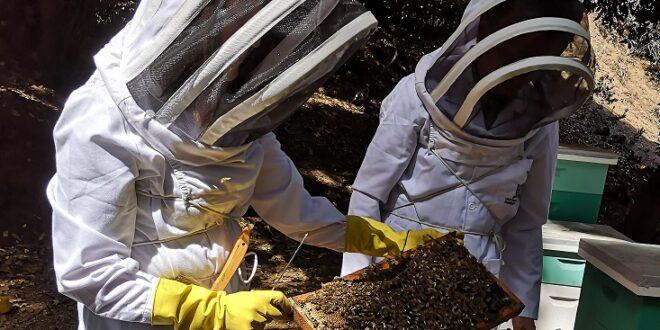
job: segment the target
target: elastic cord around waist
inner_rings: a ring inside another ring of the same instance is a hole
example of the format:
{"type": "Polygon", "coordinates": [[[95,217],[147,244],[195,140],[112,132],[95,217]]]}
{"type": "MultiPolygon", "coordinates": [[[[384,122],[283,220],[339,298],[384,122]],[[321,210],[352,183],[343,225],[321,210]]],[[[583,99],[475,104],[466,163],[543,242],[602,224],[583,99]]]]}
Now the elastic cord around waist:
{"type": "Polygon", "coordinates": [[[503,252],[506,248],[506,244],[503,238],[499,233],[494,231],[490,231],[486,233],[482,232],[468,231],[457,228],[455,228],[433,224],[427,223],[423,221],[414,219],[391,212],[389,213],[402,219],[420,224],[429,227],[449,232],[450,231],[458,231],[465,234],[473,235],[478,236],[487,237],[495,243],[496,247],[499,252],[503,252]]]}
{"type": "Polygon", "coordinates": [[[138,247],[147,245],[160,244],[164,243],[178,240],[183,239],[197,235],[205,233],[225,223],[223,221],[219,221],[214,223],[209,226],[199,230],[191,232],[181,236],[177,236],[159,240],[147,241],[135,243],[132,244],[133,247],[138,247]]]}
{"type": "MultiPolygon", "coordinates": [[[[194,203],[195,206],[208,212],[216,214],[219,218],[215,222],[208,226],[202,229],[188,233],[184,235],[158,240],[148,241],[133,243],[132,246],[137,247],[146,245],[157,244],[178,240],[186,238],[200,234],[205,233],[219,226],[224,224],[226,220],[235,221],[241,226],[243,226],[244,221],[242,217],[238,217],[216,211],[202,206],[194,203]]],[[[167,198],[160,196],[163,199],[178,199],[174,197],[172,198],[167,198]]]]}

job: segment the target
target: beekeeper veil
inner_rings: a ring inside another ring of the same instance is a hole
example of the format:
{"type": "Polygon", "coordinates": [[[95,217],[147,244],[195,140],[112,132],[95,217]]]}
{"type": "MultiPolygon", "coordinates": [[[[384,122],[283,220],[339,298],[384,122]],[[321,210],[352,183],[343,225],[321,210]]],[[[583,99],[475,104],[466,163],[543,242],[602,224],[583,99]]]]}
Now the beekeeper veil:
{"type": "Polygon", "coordinates": [[[272,130],[296,110],[342,64],[357,50],[376,26],[376,20],[362,5],[352,0],[201,0],[195,1],[145,0],[138,10],[155,12],[150,21],[161,19],[166,23],[155,28],[144,26],[141,33],[148,37],[135,36],[132,42],[144,46],[128,57],[133,59],[128,70],[127,85],[130,94],[140,108],[182,139],[197,142],[207,146],[230,147],[245,144],[272,130]]]}
{"type": "Polygon", "coordinates": [[[416,75],[417,91],[436,125],[479,139],[504,140],[520,139],[530,135],[535,129],[567,116],[582,105],[590,95],[594,87],[593,72],[594,59],[588,29],[588,20],[583,4],[577,0],[548,1],[544,0],[472,0],[469,4],[459,27],[441,48],[422,59],[418,65],[416,75]]]}

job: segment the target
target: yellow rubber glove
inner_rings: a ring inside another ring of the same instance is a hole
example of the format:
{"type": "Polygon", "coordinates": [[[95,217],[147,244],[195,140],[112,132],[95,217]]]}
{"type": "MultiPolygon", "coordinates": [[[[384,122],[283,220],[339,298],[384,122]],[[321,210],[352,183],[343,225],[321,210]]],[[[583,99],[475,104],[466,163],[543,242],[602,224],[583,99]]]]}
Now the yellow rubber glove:
{"type": "Polygon", "coordinates": [[[291,312],[291,308],[287,299],[281,291],[249,291],[230,294],[220,291],[214,291],[194,285],[187,285],[176,281],[165,279],[160,279],[155,293],[151,325],[174,325],[174,329],[226,329],[235,330],[251,329],[253,324],[262,323],[268,320],[291,312]]]}
{"type": "MultiPolygon", "coordinates": [[[[346,252],[356,252],[376,257],[387,256],[395,256],[406,250],[414,249],[428,241],[447,235],[434,229],[412,230],[395,232],[389,225],[379,221],[365,217],[353,216],[347,216],[346,252]]],[[[460,232],[457,237],[462,240],[460,232]]]]}

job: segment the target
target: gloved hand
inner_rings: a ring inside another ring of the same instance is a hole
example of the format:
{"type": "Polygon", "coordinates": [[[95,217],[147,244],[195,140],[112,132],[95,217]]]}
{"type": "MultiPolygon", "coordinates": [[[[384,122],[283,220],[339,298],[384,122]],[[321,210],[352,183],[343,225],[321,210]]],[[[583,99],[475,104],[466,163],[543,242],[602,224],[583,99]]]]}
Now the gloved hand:
{"type": "MultiPolygon", "coordinates": [[[[395,232],[389,225],[379,221],[365,217],[353,216],[347,216],[346,252],[356,252],[371,256],[378,257],[389,255],[397,255],[406,250],[412,249],[424,244],[425,242],[447,235],[434,229],[412,230],[395,232]]],[[[459,233],[458,237],[460,240],[463,236],[459,233]]]]}
{"type": "Polygon", "coordinates": [[[254,323],[262,323],[271,318],[278,317],[291,312],[291,308],[287,299],[281,291],[249,291],[230,294],[220,291],[214,291],[194,285],[187,285],[176,281],[165,279],[160,279],[155,294],[152,315],[152,325],[174,325],[175,329],[226,329],[237,330],[250,329],[254,323]]]}

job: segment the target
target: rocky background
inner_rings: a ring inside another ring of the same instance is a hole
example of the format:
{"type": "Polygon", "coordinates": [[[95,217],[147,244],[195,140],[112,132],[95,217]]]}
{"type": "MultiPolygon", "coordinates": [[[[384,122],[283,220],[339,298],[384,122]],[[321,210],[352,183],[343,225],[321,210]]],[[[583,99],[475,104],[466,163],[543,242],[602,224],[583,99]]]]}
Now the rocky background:
{"type": "MultiPolygon", "coordinates": [[[[39,0],[31,1],[5,0],[0,16],[0,137],[0,150],[4,161],[0,163],[0,205],[3,212],[0,224],[0,328],[73,328],[75,324],[74,304],[67,298],[58,294],[54,283],[49,239],[51,211],[44,194],[46,183],[54,172],[52,130],[68,94],[87,79],[93,69],[92,56],[131,16],[137,1],[85,0],[39,0]]],[[[617,152],[621,156],[619,165],[610,168],[599,221],[613,226],[638,241],[660,243],[660,203],[657,191],[660,181],[657,167],[660,163],[660,95],[658,81],[660,77],[660,40],[659,5],[653,0],[592,0],[587,2],[591,12],[593,40],[598,62],[597,72],[598,88],[593,98],[579,111],[561,123],[560,141],[599,147],[617,152]]],[[[380,20],[380,27],[363,49],[351,60],[291,119],[275,132],[305,178],[308,189],[314,194],[327,196],[342,210],[346,210],[352,182],[377,124],[380,103],[400,78],[412,72],[418,59],[441,45],[459,22],[466,0],[436,0],[423,2],[396,0],[383,1],[367,0],[366,4],[380,20]]],[[[285,276],[281,289],[290,294],[302,293],[318,287],[338,273],[341,256],[330,251],[305,247],[285,276]]],[[[254,286],[268,288],[295,248],[295,244],[256,218],[250,218],[258,225],[253,248],[263,263],[254,286]]]]}

